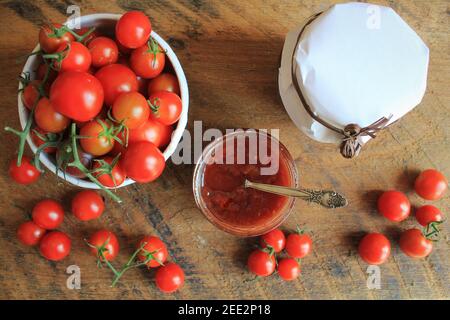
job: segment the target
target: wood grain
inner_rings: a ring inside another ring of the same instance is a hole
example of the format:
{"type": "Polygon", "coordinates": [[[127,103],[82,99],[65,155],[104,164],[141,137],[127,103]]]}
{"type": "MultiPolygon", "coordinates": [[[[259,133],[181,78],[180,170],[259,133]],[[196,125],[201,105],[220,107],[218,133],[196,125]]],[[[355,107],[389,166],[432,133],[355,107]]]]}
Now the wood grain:
{"type": "MultiPolygon", "coordinates": [[[[395,188],[406,192],[415,206],[423,203],[410,188],[419,170],[434,166],[450,178],[450,90],[449,1],[372,1],[393,7],[412,26],[429,46],[431,54],[427,92],[420,106],[373,141],[356,161],[343,159],[333,146],[320,144],[309,139],[295,128],[279,102],[276,83],[278,60],[285,34],[309,16],[328,7],[334,1],[207,1],[199,0],[165,1],[78,1],[0,0],[0,82],[1,104],[0,125],[18,125],[17,108],[17,81],[26,55],[35,45],[39,26],[46,20],[64,21],[66,6],[73,3],[80,6],[83,14],[102,12],[119,13],[133,9],[142,10],[152,18],[153,28],[170,43],[181,61],[187,76],[191,95],[188,128],[192,129],[193,120],[202,120],[205,128],[281,128],[281,140],[291,152],[301,173],[301,185],[311,187],[332,187],[345,194],[351,200],[348,208],[331,212],[299,201],[283,228],[289,231],[297,224],[306,225],[313,235],[314,253],[302,261],[302,275],[299,281],[285,283],[276,276],[254,281],[245,268],[246,259],[257,239],[240,239],[219,231],[205,220],[195,205],[191,189],[193,166],[169,164],[162,177],[156,183],[130,186],[117,192],[125,200],[121,205],[108,201],[106,214],[93,223],[80,223],[68,214],[62,229],[70,234],[73,240],[73,251],[67,259],[59,263],[51,263],[40,257],[36,249],[19,246],[15,236],[16,227],[26,219],[34,203],[45,196],[68,202],[77,190],[48,172],[36,184],[25,187],[11,183],[6,174],[0,175],[0,299],[206,299],[248,299],[252,298],[295,299],[450,299],[450,265],[448,236],[436,245],[432,254],[425,260],[410,260],[399,251],[397,243],[400,231],[416,224],[413,218],[402,224],[389,223],[378,215],[375,208],[377,196],[381,190],[395,188]],[[184,289],[172,295],[163,295],[155,288],[152,271],[132,270],[115,289],[109,287],[111,276],[107,269],[97,269],[82,240],[98,228],[109,228],[119,236],[122,250],[117,262],[123,264],[141,235],[156,234],[168,244],[172,260],[182,265],[188,277],[184,289]],[[381,269],[381,290],[369,290],[366,285],[366,265],[357,256],[357,244],[362,235],[369,231],[385,232],[392,241],[394,254],[381,269]],[[66,267],[73,264],[81,266],[82,290],[66,289],[66,267]]],[[[5,172],[16,147],[16,139],[2,132],[1,169],[5,172]]],[[[449,213],[449,194],[435,205],[449,213]]],[[[447,223],[443,231],[450,231],[447,223]]]]}

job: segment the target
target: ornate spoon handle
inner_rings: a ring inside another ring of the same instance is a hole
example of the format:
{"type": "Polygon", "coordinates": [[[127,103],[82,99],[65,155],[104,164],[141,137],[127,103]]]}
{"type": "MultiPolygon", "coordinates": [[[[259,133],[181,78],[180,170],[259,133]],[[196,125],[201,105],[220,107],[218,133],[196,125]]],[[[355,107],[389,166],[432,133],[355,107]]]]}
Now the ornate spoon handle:
{"type": "Polygon", "coordinates": [[[287,196],[296,197],[305,200],[309,202],[314,202],[319,204],[327,208],[335,208],[344,207],[349,203],[344,196],[332,190],[321,190],[301,189],[297,189],[288,187],[273,185],[252,182],[248,180],[245,180],[245,187],[280,195],[287,196]]]}

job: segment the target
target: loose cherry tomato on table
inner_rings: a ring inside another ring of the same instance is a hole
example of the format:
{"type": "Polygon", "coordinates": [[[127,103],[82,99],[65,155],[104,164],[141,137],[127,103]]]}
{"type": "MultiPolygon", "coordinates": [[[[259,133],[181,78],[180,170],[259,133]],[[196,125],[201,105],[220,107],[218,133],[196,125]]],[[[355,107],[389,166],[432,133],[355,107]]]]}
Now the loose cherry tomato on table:
{"type": "Polygon", "coordinates": [[[176,76],[170,73],[162,73],[155,78],[154,78],[149,81],[147,91],[148,89],[148,94],[149,96],[157,92],[162,91],[166,91],[174,93],[180,96],[180,90],[178,80],[176,76]]]}
{"type": "Polygon", "coordinates": [[[448,186],[448,182],[444,175],[438,171],[433,169],[429,169],[420,173],[418,177],[416,178],[414,187],[417,194],[424,199],[429,200],[437,200],[441,198],[447,190],[448,186]]]}
{"type": "Polygon", "coordinates": [[[161,91],[153,94],[149,97],[149,101],[151,109],[150,117],[155,120],[160,122],[166,125],[171,125],[178,121],[181,115],[182,107],[182,102],[180,98],[175,93],[165,91],[161,91]]]}
{"type": "Polygon", "coordinates": [[[116,63],[118,59],[119,53],[117,45],[112,39],[105,37],[98,37],[89,42],[88,46],[87,46],[91,54],[92,58],[92,64],[95,68],[99,68],[104,66],[110,64],[116,63]]]}
{"type": "Polygon", "coordinates": [[[42,50],[47,53],[53,53],[63,44],[71,43],[75,40],[74,36],[69,32],[62,30],[62,25],[58,23],[48,24],[41,27],[39,34],[39,43],[42,50]]]}
{"type": "Polygon", "coordinates": [[[378,210],[383,216],[390,220],[395,222],[399,222],[405,220],[409,216],[410,212],[410,203],[406,195],[398,191],[393,190],[384,192],[379,198],[377,202],[378,210]]]}
{"type": "Polygon", "coordinates": [[[424,205],[417,209],[415,215],[418,222],[423,226],[427,226],[429,223],[434,222],[439,222],[444,220],[444,217],[440,210],[436,207],[432,205],[424,205]]]}
{"type": "Polygon", "coordinates": [[[104,93],[102,85],[98,79],[90,74],[89,73],[68,71],[63,73],[58,76],[52,85],[50,91],[50,101],[56,110],[67,117],[76,121],[87,121],[93,119],[102,109],[104,98],[104,93]]]}
{"type": "Polygon", "coordinates": [[[67,128],[70,123],[70,119],[65,116],[57,111],[56,110],[48,98],[45,97],[41,98],[36,106],[34,115],[35,121],[38,127],[45,131],[53,133],[58,133],[62,131],[67,128]]]}
{"type": "MultiPolygon", "coordinates": [[[[34,144],[38,147],[48,142],[54,142],[58,141],[58,135],[56,134],[47,132],[38,127],[37,127],[31,130],[31,138],[34,144]]],[[[44,148],[43,152],[50,153],[55,153],[57,149],[57,148],[52,146],[50,147],[51,146],[44,148]]]]}
{"type": "MultiPolygon", "coordinates": [[[[101,184],[106,187],[113,188],[122,185],[126,178],[126,174],[120,162],[116,160],[116,163],[113,163],[115,159],[111,157],[107,156],[100,159],[95,159],[94,161],[93,172],[94,176],[98,179],[101,184]]],[[[120,145],[118,142],[114,145],[120,145]]]]}
{"type": "Polygon", "coordinates": [[[137,247],[142,249],[138,255],[138,259],[142,262],[149,261],[145,264],[150,268],[159,267],[164,264],[167,259],[168,255],[167,247],[158,237],[154,236],[144,236],[140,241],[137,247]]]}
{"type": "Polygon", "coordinates": [[[297,279],[301,272],[299,264],[295,259],[291,258],[282,258],[278,263],[278,268],[277,266],[278,273],[283,280],[288,281],[289,281],[297,279]]]}
{"type": "Polygon", "coordinates": [[[148,40],[150,36],[152,30],[151,23],[148,17],[143,13],[139,11],[129,11],[123,15],[119,20],[116,25],[115,32],[117,40],[124,46],[128,48],[137,48],[145,44],[148,40]]]}
{"type": "Polygon", "coordinates": [[[51,54],[44,55],[44,58],[48,59],[49,58],[55,59],[53,62],[53,67],[61,72],[74,71],[83,72],[87,72],[91,66],[92,58],[88,48],[82,44],[78,42],[71,42],[73,43],[63,44],[57,49],[55,53],[51,54]]]}
{"type": "Polygon", "coordinates": [[[159,149],[154,144],[144,141],[129,144],[125,154],[123,157],[122,164],[127,176],[139,183],[143,183],[150,182],[158,178],[163,172],[165,165],[165,160],[163,155],[159,149]]]}
{"type": "Polygon", "coordinates": [[[141,141],[147,141],[152,143],[159,148],[163,147],[169,144],[173,131],[172,126],[168,126],[161,123],[152,119],[148,119],[144,124],[137,128],[129,131],[128,143],[131,143],[141,141]]]}
{"type": "Polygon", "coordinates": [[[133,71],[139,76],[147,79],[151,79],[156,77],[161,74],[164,68],[165,64],[165,53],[161,47],[157,43],[152,37],[148,43],[132,51],[130,59],[130,65],[133,71]]]}
{"type": "Polygon", "coordinates": [[[286,244],[285,249],[289,256],[298,259],[303,258],[311,252],[312,248],[312,240],[309,235],[306,234],[299,230],[298,229],[297,233],[289,234],[286,240],[286,244]]]}
{"type": "Polygon", "coordinates": [[[148,105],[147,101],[143,95],[138,92],[127,92],[119,95],[115,100],[112,107],[112,114],[115,119],[119,122],[123,122],[125,126],[129,129],[135,129],[139,127],[146,122],[149,117],[150,113],[150,109],[148,105]]]}
{"type": "Polygon", "coordinates": [[[72,200],[71,205],[71,210],[74,216],[78,219],[82,221],[87,221],[99,218],[102,214],[105,207],[103,198],[96,192],[92,190],[84,190],[77,193],[72,200]]]}
{"type": "Polygon", "coordinates": [[[257,249],[250,254],[248,258],[247,265],[250,271],[254,274],[258,276],[265,277],[271,275],[275,270],[276,265],[276,261],[274,255],[262,250],[257,249]]]}
{"type": "Polygon", "coordinates": [[[280,252],[284,249],[286,241],[286,239],[284,233],[279,229],[275,229],[261,236],[260,240],[260,244],[262,248],[267,248],[265,247],[270,246],[276,253],[280,252]]]}
{"type": "Polygon", "coordinates": [[[22,94],[22,100],[27,109],[32,110],[36,105],[39,99],[39,91],[38,86],[42,83],[41,80],[34,80],[30,82],[24,87],[22,94]]]}
{"type": "Polygon", "coordinates": [[[391,247],[389,240],[382,234],[378,233],[369,233],[363,237],[359,244],[359,248],[358,249],[360,257],[366,262],[371,265],[379,265],[384,263],[388,259],[390,255],[391,247]]]}
{"type": "Polygon", "coordinates": [[[92,155],[97,156],[101,156],[106,154],[111,151],[113,147],[115,142],[114,138],[113,125],[109,121],[105,120],[93,120],[85,124],[80,130],[80,144],[84,151],[92,155]]]}
{"type": "Polygon", "coordinates": [[[40,244],[40,251],[42,256],[48,260],[55,261],[59,261],[63,259],[70,254],[71,246],[71,241],[69,237],[65,233],[58,231],[53,231],[48,233],[41,239],[40,244]]]}
{"type": "Polygon", "coordinates": [[[156,284],[159,289],[163,292],[167,293],[171,293],[177,291],[184,283],[185,276],[183,271],[180,266],[174,263],[169,263],[157,269],[155,276],[156,284]]]}
{"type": "Polygon", "coordinates": [[[413,258],[423,258],[427,256],[432,252],[433,246],[432,241],[429,240],[423,235],[421,230],[413,228],[405,231],[401,235],[399,243],[401,250],[407,255],[413,258]]]}
{"type": "Polygon", "coordinates": [[[51,199],[45,199],[40,201],[33,207],[32,212],[32,216],[33,222],[42,228],[48,230],[55,229],[59,227],[63,221],[64,217],[64,210],[59,202],[51,199]]]}
{"type": "Polygon", "coordinates": [[[28,246],[32,246],[37,245],[44,235],[46,231],[46,230],[40,227],[32,221],[28,221],[23,223],[22,223],[17,230],[17,237],[21,243],[28,246]]]}
{"type": "Polygon", "coordinates": [[[103,258],[107,260],[107,261],[111,261],[115,259],[119,252],[119,243],[117,238],[113,232],[106,230],[100,230],[96,232],[89,238],[88,242],[92,254],[99,257],[103,262],[103,258]],[[98,252],[101,251],[102,255],[98,252]]]}
{"type": "Polygon", "coordinates": [[[31,159],[23,154],[21,161],[21,165],[17,167],[17,157],[12,159],[9,166],[9,174],[12,179],[17,183],[25,185],[33,183],[39,179],[41,172],[31,163],[31,159]]]}
{"type": "Polygon", "coordinates": [[[101,68],[96,72],[95,76],[101,83],[103,87],[104,91],[104,101],[106,105],[111,106],[115,100],[121,93],[137,91],[138,89],[138,82],[135,73],[129,68],[123,65],[119,64],[111,64],[101,68]]]}

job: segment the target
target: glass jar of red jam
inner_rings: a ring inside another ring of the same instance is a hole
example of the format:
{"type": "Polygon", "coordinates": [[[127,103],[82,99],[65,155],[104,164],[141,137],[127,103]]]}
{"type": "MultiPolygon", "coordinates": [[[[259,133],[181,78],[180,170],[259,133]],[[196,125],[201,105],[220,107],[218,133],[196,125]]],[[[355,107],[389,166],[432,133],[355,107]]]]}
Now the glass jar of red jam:
{"type": "Polygon", "coordinates": [[[193,189],[196,203],[208,220],[221,229],[234,235],[246,237],[261,235],[279,226],[288,217],[296,198],[277,195],[244,187],[245,180],[261,183],[292,187],[298,187],[298,173],[294,161],[284,145],[283,145],[274,137],[265,131],[249,129],[251,130],[237,130],[215,140],[205,148],[195,168],[193,180],[193,189]]]}

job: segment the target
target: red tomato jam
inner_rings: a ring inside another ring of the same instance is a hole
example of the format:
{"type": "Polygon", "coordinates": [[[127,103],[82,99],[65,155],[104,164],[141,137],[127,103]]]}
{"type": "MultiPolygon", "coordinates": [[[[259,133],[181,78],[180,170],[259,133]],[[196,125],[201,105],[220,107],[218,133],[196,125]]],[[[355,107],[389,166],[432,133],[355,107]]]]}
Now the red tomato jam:
{"type": "MultiPolygon", "coordinates": [[[[205,166],[201,189],[201,196],[206,207],[222,224],[244,228],[256,228],[270,224],[286,211],[290,198],[243,187],[246,179],[254,182],[284,186],[295,186],[291,167],[288,161],[292,161],[286,149],[274,138],[264,133],[255,134],[251,137],[242,135],[228,138],[214,148],[205,166]],[[262,145],[261,141],[267,142],[262,145]]],[[[278,224],[282,223],[281,219],[278,224]]]]}

